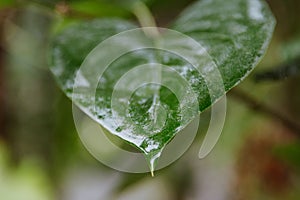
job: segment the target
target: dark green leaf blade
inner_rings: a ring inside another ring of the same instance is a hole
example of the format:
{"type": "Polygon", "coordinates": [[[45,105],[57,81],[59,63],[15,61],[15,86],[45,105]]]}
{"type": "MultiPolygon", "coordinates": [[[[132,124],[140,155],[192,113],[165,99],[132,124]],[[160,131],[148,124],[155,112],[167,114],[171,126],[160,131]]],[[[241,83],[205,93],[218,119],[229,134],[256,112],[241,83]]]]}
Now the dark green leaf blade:
{"type": "MultiPolygon", "coordinates": [[[[198,111],[202,111],[212,105],[223,93],[218,94],[214,100],[211,99],[204,79],[191,65],[177,56],[165,52],[154,50],[143,50],[139,52],[134,52],[123,58],[117,59],[106,71],[103,76],[105,80],[98,85],[96,96],[96,112],[88,109],[93,103],[90,96],[71,99],[90,116],[113,134],[132,144],[144,153],[153,170],[161,152],[171,139],[191,121],[199,113],[192,113],[184,119],[181,118],[182,107],[174,95],[168,88],[149,84],[136,91],[130,99],[129,112],[130,117],[137,126],[128,128],[128,123],[117,128],[111,121],[113,120],[111,104],[111,95],[118,80],[127,72],[136,66],[153,62],[154,61],[170,67],[188,81],[197,97],[199,105],[198,111]]],[[[275,21],[267,5],[262,0],[233,0],[229,1],[215,0],[203,0],[188,8],[174,24],[173,28],[193,38],[207,49],[213,59],[217,64],[223,78],[225,89],[227,91],[239,83],[257,64],[265,52],[273,32],[275,21]]],[[[120,20],[95,20],[90,22],[81,22],[65,30],[54,39],[51,50],[51,69],[60,85],[69,98],[74,97],[73,90],[75,76],[85,57],[101,42],[111,36],[123,31],[135,28],[136,26],[126,21],[120,20]]],[[[118,92],[127,94],[126,88],[118,92]]],[[[120,99],[120,107],[125,106],[120,99]]],[[[144,78],[140,74],[137,79],[144,78]]],[[[187,99],[192,96],[187,94],[187,99]]],[[[128,45],[133,41],[127,41],[128,45]]],[[[189,107],[188,103],[183,107],[189,107]]]]}
{"type": "Polygon", "coordinates": [[[70,98],[72,98],[73,87],[76,74],[82,63],[88,54],[100,43],[106,39],[110,37],[123,31],[129,30],[137,27],[128,21],[116,19],[104,19],[102,20],[95,20],[87,22],[78,22],[66,28],[53,39],[50,49],[50,68],[61,88],[66,94],[70,98]]]}
{"type": "Polygon", "coordinates": [[[202,0],[187,8],[176,21],[173,26],[174,29],[190,36],[203,45],[216,63],[223,77],[226,92],[236,85],[248,75],[263,57],[266,51],[272,37],[276,22],[274,17],[267,4],[262,0],[232,0],[228,1],[220,0],[202,0]]]}

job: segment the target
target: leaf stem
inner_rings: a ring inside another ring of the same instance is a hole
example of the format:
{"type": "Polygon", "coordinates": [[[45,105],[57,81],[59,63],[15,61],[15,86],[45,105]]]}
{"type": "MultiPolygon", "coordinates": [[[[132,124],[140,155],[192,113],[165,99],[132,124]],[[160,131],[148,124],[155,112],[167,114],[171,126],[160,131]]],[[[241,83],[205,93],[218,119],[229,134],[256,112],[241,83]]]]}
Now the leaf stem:
{"type": "Polygon", "coordinates": [[[133,13],[137,18],[142,28],[143,27],[153,27],[153,29],[148,29],[144,31],[146,35],[152,38],[158,37],[159,35],[159,31],[154,27],[157,27],[157,25],[153,16],[148,8],[143,2],[139,1],[137,1],[132,7],[132,11],[133,13]]]}

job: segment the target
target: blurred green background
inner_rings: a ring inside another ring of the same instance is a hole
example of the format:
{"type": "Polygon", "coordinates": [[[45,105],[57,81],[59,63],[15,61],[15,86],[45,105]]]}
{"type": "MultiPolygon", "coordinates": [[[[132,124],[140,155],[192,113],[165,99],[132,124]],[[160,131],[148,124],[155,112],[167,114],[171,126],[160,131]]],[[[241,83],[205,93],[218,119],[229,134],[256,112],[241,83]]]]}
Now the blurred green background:
{"type": "MultiPolygon", "coordinates": [[[[201,116],[200,128],[198,136],[191,148],[176,162],[170,166],[157,172],[155,177],[151,178],[149,174],[126,174],[107,168],[96,160],[89,154],[80,141],[74,126],[71,101],[61,92],[47,66],[47,48],[52,33],[73,21],[98,17],[120,17],[136,20],[129,10],[133,0],[80,0],[68,1],[40,0],[26,1],[0,0],[0,200],[108,200],[113,199],[132,200],[136,199],[179,200],[264,199],[296,200],[300,199],[300,72],[300,0],[269,0],[268,2],[277,19],[277,27],[267,55],[250,77],[228,94],[228,107],[226,123],[221,138],[212,153],[205,160],[198,160],[197,156],[202,138],[209,121],[209,110],[201,116]]],[[[145,2],[150,8],[159,26],[167,26],[192,0],[149,0],[145,2]]]]}

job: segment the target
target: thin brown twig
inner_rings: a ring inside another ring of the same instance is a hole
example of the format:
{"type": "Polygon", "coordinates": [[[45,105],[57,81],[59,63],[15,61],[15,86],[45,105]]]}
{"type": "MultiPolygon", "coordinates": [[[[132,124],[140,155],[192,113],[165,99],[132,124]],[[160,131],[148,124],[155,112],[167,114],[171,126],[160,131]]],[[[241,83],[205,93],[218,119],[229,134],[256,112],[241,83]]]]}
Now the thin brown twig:
{"type": "Polygon", "coordinates": [[[280,121],[281,121],[283,125],[289,129],[299,137],[300,137],[300,125],[283,114],[277,110],[269,106],[257,101],[257,100],[244,92],[240,90],[236,89],[234,89],[229,93],[230,95],[231,96],[239,100],[250,108],[258,112],[260,112],[270,117],[275,118],[280,121]]]}

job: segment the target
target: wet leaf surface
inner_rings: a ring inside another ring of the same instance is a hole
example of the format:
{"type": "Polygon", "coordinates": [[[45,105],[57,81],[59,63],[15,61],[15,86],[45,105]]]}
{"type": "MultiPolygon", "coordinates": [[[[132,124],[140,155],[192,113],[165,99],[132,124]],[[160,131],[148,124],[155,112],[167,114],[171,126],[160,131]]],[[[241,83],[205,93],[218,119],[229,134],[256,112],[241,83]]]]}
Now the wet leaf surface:
{"type": "MultiPolygon", "coordinates": [[[[121,32],[137,28],[137,25],[127,21],[116,19],[103,19],[81,22],[67,28],[55,36],[51,46],[50,59],[51,69],[63,91],[87,114],[111,133],[123,139],[143,152],[152,170],[153,170],[164,148],[176,134],[186,126],[198,114],[210,106],[226,92],[243,80],[262,58],[268,47],[275,25],[275,20],[266,3],[260,0],[203,0],[196,3],[185,10],[173,24],[171,28],[189,36],[202,45],[209,54],[203,53],[202,57],[207,56],[209,61],[215,63],[223,79],[223,89],[211,96],[207,84],[205,75],[206,67],[199,59],[200,72],[191,64],[177,55],[157,49],[144,49],[139,51],[129,52],[126,56],[122,56],[116,60],[106,69],[98,83],[94,97],[73,90],[76,74],[81,80],[82,88],[88,90],[89,82],[89,74],[78,74],[78,70],[89,53],[100,43],[110,37],[121,32]],[[140,81],[157,79],[157,71],[152,71],[148,69],[147,73],[141,73],[137,70],[135,76],[127,78],[120,87],[119,82],[125,74],[129,72],[133,73],[134,67],[150,63],[159,63],[165,66],[158,71],[162,82],[174,86],[174,90],[181,91],[182,96],[178,98],[170,88],[157,84],[147,84],[136,89],[133,93],[128,88],[140,81]],[[117,85],[117,94],[116,107],[112,108],[112,95],[117,85]],[[178,79],[177,83],[172,80],[167,80],[170,74],[178,79]],[[124,98],[128,96],[130,96],[130,100],[124,98]]],[[[119,45],[129,46],[135,41],[125,41],[119,45]]]]}

